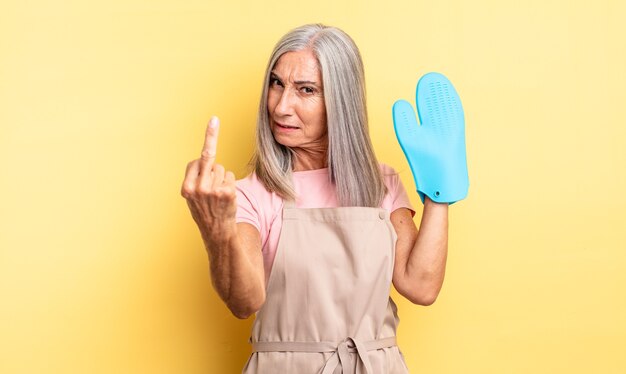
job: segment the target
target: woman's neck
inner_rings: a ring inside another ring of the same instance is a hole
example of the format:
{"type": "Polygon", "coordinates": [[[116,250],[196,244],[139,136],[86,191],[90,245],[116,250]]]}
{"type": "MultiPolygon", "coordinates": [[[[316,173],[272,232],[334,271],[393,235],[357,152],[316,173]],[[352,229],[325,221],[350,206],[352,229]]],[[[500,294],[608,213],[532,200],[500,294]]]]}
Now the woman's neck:
{"type": "Polygon", "coordinates": [[[312,150],[308,149],[296,148],[292,148],[293,153],[293,171],[300,171],[321,169],[327,167],[327,149],[312,150]]]}

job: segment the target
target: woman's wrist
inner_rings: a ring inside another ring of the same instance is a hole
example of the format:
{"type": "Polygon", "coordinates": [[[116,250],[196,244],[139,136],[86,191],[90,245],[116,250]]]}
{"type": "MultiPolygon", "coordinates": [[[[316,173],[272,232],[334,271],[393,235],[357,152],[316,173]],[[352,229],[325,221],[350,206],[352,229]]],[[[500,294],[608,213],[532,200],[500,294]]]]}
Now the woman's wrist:
{"type": "Polygon", "coordinates": [[[443,207],[447,208],[449,205],[450,204],[446,202],[444,203],[439,203],[432,200],[426,195],[425,194],[424,202],[424,206],[436,206],[443,207]]]}
{"type": "Polygon", "coordinates": [[[215,246],[222,246],[230,242],[233,238],[237,236],[237,227],[235,218],[230,219],[220,220],[215,220],[207,224],[202,232],[202,236],[205,242],[205,244],[209,244],[215,246]]]}

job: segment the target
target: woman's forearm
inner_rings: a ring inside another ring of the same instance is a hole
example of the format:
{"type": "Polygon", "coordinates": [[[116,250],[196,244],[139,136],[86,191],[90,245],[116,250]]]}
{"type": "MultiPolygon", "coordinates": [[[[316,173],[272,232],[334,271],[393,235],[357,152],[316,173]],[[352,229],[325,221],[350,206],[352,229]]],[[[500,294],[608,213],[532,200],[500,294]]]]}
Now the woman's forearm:
{"type": "Polygon", "coordinates": [[[435,301],[441,289],[444,279],[447,255],[448,237],[448,204],[435,203],[426,196],[424,203],[424,208],[419,230],[415,244],[409,256],[406,269],[406,275],[414,286],[413,290],[423,305],[430,305],[435,301]]]}
{"type": "Polygon", "coordinates": [[[239,230],[236,221],[237,201],[235,174],[225,169],[223,165],[215,164],[219,125],[218,117],[212,117],[207,127],[201,157],[188,163],[180,193],[186,200],[191,214],[201,233],[209,258],[212,283],[218,294],[236,317],[245,318],[258,310],[264,302],[265,297],[264,278],[264,271],[258,231],[255,231],[255,240],[250,240],[251,235],[244,229],[239,230]]]}
{"type": "Polygon", "coordinates": [[[265,291],[263,274],[259,273],[259,264],[262,271],[262,256],[261,251],[251,247],[239,236],[236,222],[221,222],[211,226],[203,236],[209,259],[211,278],[214,287],[219,295],[234,315],[239,318],[247,318],[252,314],[260,309],[265,300],[265,291]]]}

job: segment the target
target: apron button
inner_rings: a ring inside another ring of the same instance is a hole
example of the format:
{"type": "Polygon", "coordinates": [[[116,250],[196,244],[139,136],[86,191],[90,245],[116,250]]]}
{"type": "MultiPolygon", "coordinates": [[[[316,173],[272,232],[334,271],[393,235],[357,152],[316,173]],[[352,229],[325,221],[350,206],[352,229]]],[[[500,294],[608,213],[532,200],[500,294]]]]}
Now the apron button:
{"type": "Polygon", "coordinates": [[[385,218],[385,213],[383,212],[379,212],[379,218],[382,220],[386,219],[385,218]]]}

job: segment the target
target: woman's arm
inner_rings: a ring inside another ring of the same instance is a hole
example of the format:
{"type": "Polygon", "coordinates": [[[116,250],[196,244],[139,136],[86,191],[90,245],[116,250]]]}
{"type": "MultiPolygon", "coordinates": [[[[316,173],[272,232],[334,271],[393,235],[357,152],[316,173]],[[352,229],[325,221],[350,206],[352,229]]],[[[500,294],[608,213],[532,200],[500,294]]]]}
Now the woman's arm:
{"type": "Polygon", "coordinates": [[[447,255],[448,229],[448,204],[435,203],[426,196],[424,203],[424,208],[419,231],[418,231],[412,218],[410,210],[406,208],[397,209],[392,213],[390,218],[398,237],[396,248],[393,283],[398,292],[415,304],[424,305],[431,305],[436,299],[441,289],[444,278],[447,255]]]}
{"type": "Polygon", "coordinates": [[[235,316],[242,319],[247,318],[259,310],[265,302],[265,280],[260,235],[255,227],[247,223],[227,223],[214,225],[207,231],[212,233],[208,235],[202,234],[209,260],[211,279],[213,286],[220,297],[235,316]]]}
{"type": "Polygon", "coordinates": [[[188,164],[180,194],[186,199],[192,216],[198,227],[208,253],[212,283],[218,294],[237,318],[246,318],[260,309],[265,301],[265,281],[260,236],[258,230],[250,224],[236,224],[236,186],[234,174],[215,162],[219,122],[214,116],[207,127],[204,146],[201,153],[201,158],[193,161],[188,164]]]}

